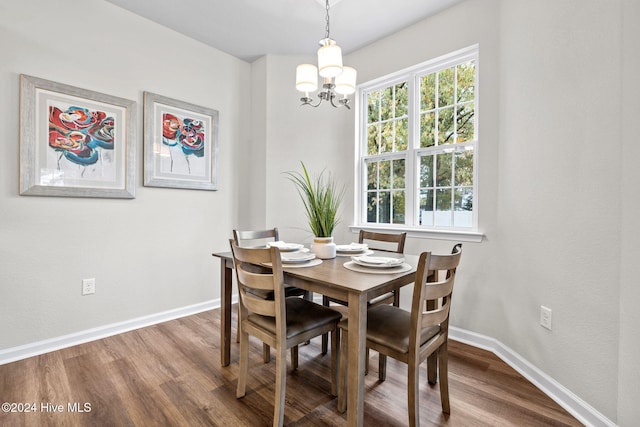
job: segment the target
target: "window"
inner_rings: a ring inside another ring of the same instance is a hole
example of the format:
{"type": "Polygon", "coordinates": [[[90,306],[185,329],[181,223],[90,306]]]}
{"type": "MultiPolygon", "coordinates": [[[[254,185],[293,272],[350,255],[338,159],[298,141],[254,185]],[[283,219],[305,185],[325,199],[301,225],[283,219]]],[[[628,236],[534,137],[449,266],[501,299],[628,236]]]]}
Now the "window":
{"type": "Polygon", "coordinates": [[[358,96],[359,132],[357,140],[359,149],[357,222],[360,227],[372,226],[382,228],[445,231],[450,230],[475,232],[477,228],[477,187],[476,172],[478,140],[477,131],[477,97],[478,47],[474,46],[360,86],[358,96]]]}

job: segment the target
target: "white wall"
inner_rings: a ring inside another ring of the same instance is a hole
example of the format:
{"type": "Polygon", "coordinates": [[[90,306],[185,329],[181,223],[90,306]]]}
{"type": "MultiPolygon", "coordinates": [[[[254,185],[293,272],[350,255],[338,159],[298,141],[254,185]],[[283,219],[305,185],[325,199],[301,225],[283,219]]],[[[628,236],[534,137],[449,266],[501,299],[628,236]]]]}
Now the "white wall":
{"type": "Polygon", "coordinates": [[[640,51],[638,47],[640,39],[640,0],[622,0],[622,112],[621,129],[622,151],[621,208],[621,275],[619,320],[620,324],[620,340],[618,366],[618,424],[622,426],[632,426],[637,424],[640,419],[640,413],[638,385],[640,381],[640,369],[638,365],[640,358],[640,312],[638,305],[640,298],[640,286],[638,286],[640,274],[639,252],[640,230],[638,226],[638,216],[640,212],[640,199],[638,195],[637,184],[640,180],[640,169],[637,162],[640,157],[640,103],[640,80],[637,75],[640,68],[640,51]]]}
{"type": "Polygon", "coordinates": [[[0,350],[155,313],[219,298],[218,264],[210,255],[212,251],[227,249],[230,231],[237,218],[236,152],[249,139],[248,120],[250,65],[136,16],[107,2],[71,0],[24,0],[0,4],[0,115],[2,125],[0,131],[0,284],[0,350]],[[19,77],[22,73],[137,101],[137,159],[136,198],[132,200],[18,196],[19,132],[19,77]],[[142,110],[143,90],[215,109],[220,112],[219,151],[219,188],[217,192],[142,187],[143,155],[142,110]],[[80,296],[81,279],[96,277],[96,295],[80,296]]]}

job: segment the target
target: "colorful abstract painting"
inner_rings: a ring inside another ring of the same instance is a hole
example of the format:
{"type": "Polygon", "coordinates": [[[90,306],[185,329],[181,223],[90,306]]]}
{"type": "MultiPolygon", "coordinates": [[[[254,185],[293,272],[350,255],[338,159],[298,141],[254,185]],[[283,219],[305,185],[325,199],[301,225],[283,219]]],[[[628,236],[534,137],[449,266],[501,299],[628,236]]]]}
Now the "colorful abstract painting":
{"type": "Polygon", "coordinates": [[[61,161],[66,160],[71,163],[83,167],[81,174],[83,177],[87,166],[95,165],[101,157],[101,150],[114,150],[114,118],[103,111],[90,110],[82,107],[74,106],[64,109],[51,105],[49,109],[49,134],[48,141],[49,147],[58,153],[57,162],[57,169],[61,170],[61,161]]]}
{"type": "Polygon", "coordinates": [[[145,91],[144,100],[145,119],[144,123],[145,145],[145,186],[211,190],[217,190],[217,150],[218,112],[212,109],[150,93],[145,91]]]}
{"type": "Polygon", "coordinates": [[[50,195],[54,196],[134,198],[135,188],[135,102],[128,100],[30,76],[21,75],[21,195],[50,195]]]}
{"type": "MultiPolygon", "coordinates": [[[[162,142],[169,147],[178,147],[183,155],[187,168],[189,174],[191,174],[191,159],[203,158],[205,153],[206,129],[203,122],[196,119],[185,117],[181,117],[168,113],[162,113],[162,142]]],[[[169,171],[173,172],[174,161],[172,152],[170,150],[170,162],[169,171]]]]}

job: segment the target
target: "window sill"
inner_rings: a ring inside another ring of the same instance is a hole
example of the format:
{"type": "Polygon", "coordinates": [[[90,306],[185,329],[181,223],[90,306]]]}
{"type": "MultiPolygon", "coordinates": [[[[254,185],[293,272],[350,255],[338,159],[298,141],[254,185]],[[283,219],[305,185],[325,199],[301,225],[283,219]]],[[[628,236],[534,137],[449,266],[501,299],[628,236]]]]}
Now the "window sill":
{"type": "Polygon", "coordinates": [[[407,237],[416,238],[433,239],[480,243],[484,238],[484,234],[479,232],[456,230],[429,230],[420,228],[408,227],[404,227],[400,225],[383,226],[379,225],[352,225],[348,228],[353,232],[358,232],[362,229],[366,230],[382,232],[407,232],[407,237]]]}

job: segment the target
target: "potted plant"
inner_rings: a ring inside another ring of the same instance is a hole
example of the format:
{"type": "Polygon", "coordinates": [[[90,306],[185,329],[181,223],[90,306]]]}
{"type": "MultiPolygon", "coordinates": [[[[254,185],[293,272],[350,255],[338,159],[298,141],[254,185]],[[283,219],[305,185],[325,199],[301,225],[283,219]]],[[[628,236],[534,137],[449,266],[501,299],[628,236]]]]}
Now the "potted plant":
{"type": "Polygon", "coordinates": [[[337,214],[344,194],[344,186],[340,187],[329,173],[325,174],[325,169],[312,179],[305,165],[301,162],[303,172],[286,172],[289,178],[295,185],[304,205],[310,228],[315,237],[311,249],[318,258],[325,259],[334,258],[336,254],[336,248],[332,234],[339,221],[337,214]]]}

